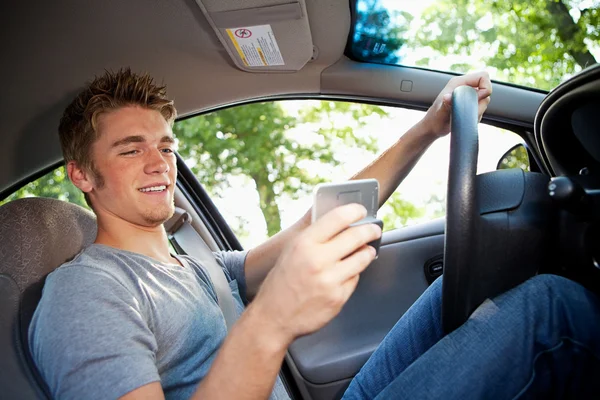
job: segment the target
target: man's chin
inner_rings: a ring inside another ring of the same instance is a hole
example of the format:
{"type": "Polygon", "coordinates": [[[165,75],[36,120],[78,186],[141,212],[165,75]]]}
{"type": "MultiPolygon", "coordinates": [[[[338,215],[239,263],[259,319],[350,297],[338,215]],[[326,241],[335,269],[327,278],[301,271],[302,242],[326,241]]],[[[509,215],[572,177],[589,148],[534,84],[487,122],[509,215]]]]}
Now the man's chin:
{"type": "Polygon", "coordinates": [[[174,205],[172,207],[150,210],[143,215],[144,220],[149,226],[154,227],[158,226],[169,220],[174,214],[174,205]]]}

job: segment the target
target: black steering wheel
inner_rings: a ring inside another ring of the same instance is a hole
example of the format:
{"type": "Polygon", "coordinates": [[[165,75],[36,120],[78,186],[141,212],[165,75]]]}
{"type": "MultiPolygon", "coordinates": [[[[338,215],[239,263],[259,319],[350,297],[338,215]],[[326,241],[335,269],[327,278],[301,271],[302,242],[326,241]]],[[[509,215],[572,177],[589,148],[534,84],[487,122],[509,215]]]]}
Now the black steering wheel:
{"type": "Polygon", "coordinates": [[[442,297],[442,321],[445,332],[449,333],[464,323],[472,311],[472,288],[475,283],[470,280],[473,276],[472,271],[476,266],[477,241],[478,237],[479,212],[476,183],[476,175],[478,155],[478,96],[476,90],[469,86],[460,86],[454,90],[452,97],[451,128],[449,170],[447,193],[444,256],[444,265],[442,297]]]}

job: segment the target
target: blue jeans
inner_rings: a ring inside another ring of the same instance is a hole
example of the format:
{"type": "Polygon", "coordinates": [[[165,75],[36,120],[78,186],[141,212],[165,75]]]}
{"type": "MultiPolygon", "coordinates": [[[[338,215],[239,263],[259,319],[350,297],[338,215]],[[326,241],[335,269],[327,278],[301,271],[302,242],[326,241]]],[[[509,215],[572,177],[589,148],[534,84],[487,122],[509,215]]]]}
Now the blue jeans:
{"type": "Polygon", "coordinates": [[[441,324],[441,278],[434,282],[397,323],[353,380],[344,395],[343,399],[455,399],[600,398],[600,302],[597,296],[573,281],[553,275],[539,275],[492,300],[486,300],[459,329],[444,337],[441,324]]]}

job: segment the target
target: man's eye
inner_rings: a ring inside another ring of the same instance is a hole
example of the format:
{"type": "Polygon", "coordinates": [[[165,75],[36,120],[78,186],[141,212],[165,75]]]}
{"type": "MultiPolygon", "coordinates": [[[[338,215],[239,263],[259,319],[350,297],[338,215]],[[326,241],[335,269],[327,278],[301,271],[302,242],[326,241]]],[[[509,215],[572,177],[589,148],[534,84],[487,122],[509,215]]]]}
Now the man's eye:
{"type": "Polygon", "coordinates": [[[161,150],[162,152],[167,153],[173,153],[174,151],[173,149],[169,148],[165,148],[161,150]]]}
{"type": "Polygon", "coordinates": [[[125,152],[119,154],[122,155],[134,155],[138,153],[138,150],[132,150],[125,152]]]}

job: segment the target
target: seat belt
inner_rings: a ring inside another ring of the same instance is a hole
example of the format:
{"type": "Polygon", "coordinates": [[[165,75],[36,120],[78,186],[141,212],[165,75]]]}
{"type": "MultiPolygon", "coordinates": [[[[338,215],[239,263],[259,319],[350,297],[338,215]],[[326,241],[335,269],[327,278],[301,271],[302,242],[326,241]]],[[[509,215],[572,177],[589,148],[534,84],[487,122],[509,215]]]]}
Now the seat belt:
{"type": "MultiPolygon", "coordinates": [[[[228,331],[230,331],[237,318],[234,300],[225,275],[222,269],[218,264],[212,252],[205,242],[195,229],[191,225],[192,219],[187,211],[176,206],[173,217],[164,223],[165,228],[169,238],[177,251],[195,257],[208,273],[215,289],[218,303],[225,318],[228,331]]],[[[281,370],[279,376],[287,392],[290,393],[286,379],[281,370]]]]}
{"type": "Polygon", "coordinates": [[[227,278],[221,267],[217,262],[211,250],[191,224],[192,219],[187,211],[176,206],[174,216],[164,223],[166,231],[173,245],[178,252],[194,257],[204,267],[212,282],[216,293],[218,304],[224,316],[228,331],[231,329],[237,318],[237,314],[233,297],[227,278]]]}

